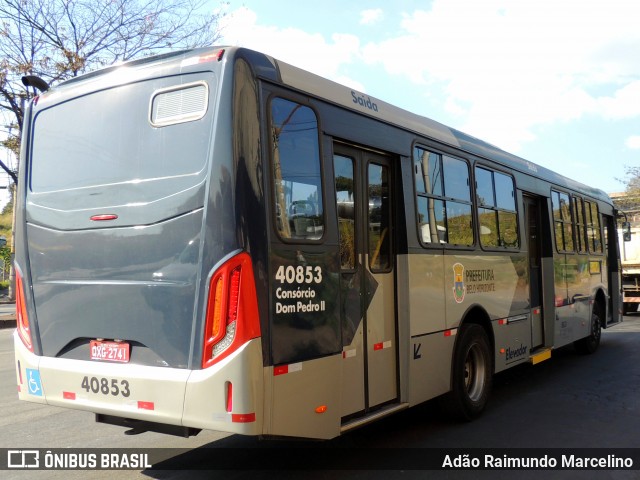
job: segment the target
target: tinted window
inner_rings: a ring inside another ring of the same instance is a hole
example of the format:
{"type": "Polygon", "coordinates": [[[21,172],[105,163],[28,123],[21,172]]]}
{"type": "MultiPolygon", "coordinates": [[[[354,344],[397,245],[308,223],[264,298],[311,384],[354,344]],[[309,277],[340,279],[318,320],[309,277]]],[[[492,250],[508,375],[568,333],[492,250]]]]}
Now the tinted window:
{"type": "Polygon", "coordinates": [[[414,151],[414,165],[416,189],[418,193],[434,195],[439,196],[443,196],[442,185],[442,172],[441,168],[440,155],[422,149],[416,148],[414,151]]]}
{"type": "Polygon", "coordinates": [[[354,269],[356,264],[355,259],[356,254],[355,247],[356,236],[355,225],[355,209],[354,170],[354,164],[353,159],[344,156],[334,155],[334,163],[335,181],[337,208],[339,227],[341,269],[354,269]]]}
{"type": "Polygon", "coordinates": [[[272,125],[272,159],[274,182],[274,207],[276,214],[276,228],[282,239],[316,240],[321,238],[324,230],[323,203],[321,184],[320,159],[317,119],[311,108],[280,98],[275,98],[271,103],[272,125]]]}
{"type": "Polygon", "coordinates": [[[446,156],[443,157],[445,197],[461,200],[470,201],[469,172],[466,162],[446,156]]]}
{"type": "MultiPolygon", "coordinates": [[[[178,176],[183,179],[177,188],[185,189],[184,177],[200,172],[205,167],[210,140],[211,122],[193,121],[158,128],[154,128],[149,121],[149,105],[155,91],[176,85],[176,78],[164,78],[109,89],[76,98],[39,112],[35,118],[30,187],[33,192],[44,193],[58,190],[102,186],[108,188],[117,184],[134,183],[136,189],[150,191],[157,182],[163,183],[163,195],[167,196],[165,179],[178,176]]],[[[119,189],[118,201],[128,202],[119,189]]],[[[188,76],[181,77],[185,82],[195,78],[188,76]]],[[[110,197],[106,202],[114,202],[110,197]]],[[[100,194],[106,198],[104,191],[100,194]]]]}
{"type": "Polygon", "coordinates": [[[493,184],[492,172],[482,168],[476,168],[475,174],[476,178],[476,189],[478,205],[495,206],[493,184]]]}
{"type": "Polygon", "coordinates": [[[601,228],[599,212],[597,204],[590,202],[585,202],[585,211],[587,218],[587,226],[588,248],[590,252],[597,253],[603,253],[603,249],[601,228]]]}
{"type": "Polygon", "coordinates": [[[552,193],[552,204],[555,226],[555,232],[556,246],[559,251],[566,252],[570,252],[574,251],[574,240],[573,235],[574,227],[572,222],[571,202],[567,193],[554,191],[552,193]]]}
{"type": "Polygon", "coordinates": [[[476,196],[478,203],[478,213],[480,240],[482,246],[488,248],[517,248],[519,244],[519,239],[515,193],[515,188],[513,178],[505,174],[477,166],[475,170],[476,196]]]}
{"type": "Polygon", "coordinates": [[[465,161],[426,150],[417,146],[414,150],[414,170],[416,189],[416,197],[418,234],[421,242],[431,244],[447,244],[463,246],[472,246],[474,241],[469,174],[469,168],[465,161]]]}
{"type": "Polygon", "coordinates": [[[368,214],[369,262],[371,271],[390,270],[392,263],[391,255],[390,206],[389,175],[387,167],[371,163],[369,166],[368,183],[368,214]]]}
{"type": "Polygon", "coordinates": [[[574,207],[575,226],[576,242],[576,246],[578,251],[584,254],[587,250],[586,232],[585,225],[584,204],[582,198],[577,197],[573,197],[574,207]]]}

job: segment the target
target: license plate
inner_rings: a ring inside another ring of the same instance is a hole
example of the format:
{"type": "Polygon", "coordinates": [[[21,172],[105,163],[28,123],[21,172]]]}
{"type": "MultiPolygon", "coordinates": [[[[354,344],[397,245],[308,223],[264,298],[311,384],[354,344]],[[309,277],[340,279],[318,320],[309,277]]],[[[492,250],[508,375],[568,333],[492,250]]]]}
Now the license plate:
{"type": "Polygon", "coordinates": [[[90,360],[111,361],[125,363],[129,362],[130,344],[123,342],[103,341],[95,340],[91,340],[90,345],[90,360]]]}

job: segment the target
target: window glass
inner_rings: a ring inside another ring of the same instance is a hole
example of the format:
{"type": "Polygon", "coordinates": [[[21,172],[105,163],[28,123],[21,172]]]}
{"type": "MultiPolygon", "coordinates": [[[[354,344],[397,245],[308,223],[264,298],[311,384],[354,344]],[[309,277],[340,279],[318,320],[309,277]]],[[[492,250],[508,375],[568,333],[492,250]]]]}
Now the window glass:
{"type": "Polygon", "coordinates": [[[495,203],[493,195],[493,187],[492,172],[482,168],[476,168],[476,192],[479,205],[488,206],[495,206],[495,203]]]}
{"type": "Polygon", "coordinates": [[[572,218],[571,217],[571,209],[568,194],[560,193],[560,204],[561,210],[562,220],[566,222],[571,222],[572,218]]]}
{"type": "Polygon", "coordinates": [[[480,223],[480,238],[482,247],[519,248],[519,236],[515,195],[515,188],[513,178],[505,174],[489,170],[485,168],[477,167],[475,171],[476,175],[476,194],[478,201],[478,215],[480,223]]]}
{"type": "Polygon", "coordinates": [[[515,196],[513,180],[510,176],[496,172],[494,172],[495,187],[496,193],[496,203],[498,208],[506,210],[515,211],[515,196]]]}
{"type": "Polygon", "coordinates": [[[578,197],[573,197],[574,206],[574,210],[576,229],[575,227],[576,245],[577,250],[581,253],[586,253],[587,249],[586,233],[584,219],[584,207],[582,198],[578,197]]]}
{"type": "Polygon", "coordinates": [[[391,253],[390,208],[389,187],[388,168],[383,166],[371,163],[369,166],[368,185],[368,217],[369,259],[370,269],[374,271],[387,270],[391,268],[391,253]]]}
{"type": "Polygon", "coordinates": [[[603,251],[601,229],[599,213],[597,204],[590,202],[585,202],[585,206],[587,217],[587,232],[589,243],[589,251],[595,253],[602,253],[603,251]]]}
{"type": "Polygon", "coordinates": [[[470,201],[469,172],[466,162],[446,156],[443,157],[444,181],[444,193],[446,197],[452,198],[460,200],[470,201]]]}
{"type": "Polygon", "coordinates": [[[498,213],[500,230],[500,246],[507,247],[518,247],[518,238],[517,217],[516,213],[512,212],[499,211],[498,213]]]}
{"type": "Polygon", "coordinates": [[[422,243],[437,244],[449,244],[459,246],[473,246],[474,239],[470,185],[470,177],[468,164],[463,160],[431,152],[419,147],[414,147],[414,170],[416,189],[416,195],[418,236],[422,243]]]}
{"type": "Polygon", "coordinates": [[[472,217],[472,210],[471,205],[450,201],[446,201],[446,215],[448,228],[447,231],[447,239],[448,243],[455,245],[469,246],[473,245],[474,241],[472,217]]]}
{"type": "Polygon", "coordinates": [[[446,243],[446,231],[445,222],[444,201],[422,196],[418,198],[418,220],[419,234],[423,243],[446,243]]]}
{"type": "Polygon", "coordinates": [[[440,155],[415,147],[414,152],[414,168],[416,187],[416,192],[438,196],[443,196],[442,185],[442,179],[440,155]]]}
{"type": "MultiPolygon", "coordinates": [[[[36,193],[41,193],[99,187],[100,197],[95,199],[98,210],[113,204],[123,205],[170,195],[191,188],[202,181],[201,173],[205,167],[211,140],[212,108],[206,109],[207,102],[214,100],[207,95],[200,96],[198,105],[185,114],[197,111],[198,119],[207,116],[206,120],[182,122],[194,118],[184,115],[177,124],[155,129],[148,121],[151,99],[156,91],[175,88],[177,84],[199,82],[209,76],[203,73],[167,77],[126,84],[100,90],[90,94],[82,95],[38,112],[33,122],[34,133],[31,148],[30,189],[36,193]]],[[[46,202],[50,208],[68,209],[62,202],[66,195],[56,195],[46,202]]],[[[204,94],[209,90],[202,81],[196,90],[204,94]]]]}
{"type": "Polygon", "coordinates": [[[276,218],[276,227],[282,239],[316,240],[321,238],[324,230],[323,203],[321,183],[320,162],[317,119],[312,109],[281,98],[275,98],[271,104],[272,124],[272,155],[274,182],[274,195],[276,218]]]}
{"type": "Polygon", "coordinates": [[[355,259],[356,255],[355,250],[355,200],[354,181],[354,163],[352,158],[336,155],[334,158],[334,165],[339,233],[341,265],[341,269],[354,269],[356,265],[355,259]]]}
{"type": "Polygon", "coordinates": [[[571,252],[575,251],[574,245],[572,224],[570,223],[564,223],[564,234],[565,250],[571,252]]]}
{"type": "Polygon", "coordinates": [[[554,214],[556,245],[557,251],[570,252],[575,251],[575,247],[573,234],[574,230],[574,226],[572,218],[571,204],[568,193],[552,191],[552,206],[554,214]]]}
{"type": "Polygon", "coordinates": [[[499,243],[498,240],[498,227],[496,211],[491,209],[479,208],[480,240],[483,247],[497,247],[499,243]]]}
{"type": "Polygon", "coordinates": [[[553,215],[555,220],[561,220],[562,218],[560,208],[560,196],[559,192],[553,191],[552,190],[552,195],[553,215]]]}

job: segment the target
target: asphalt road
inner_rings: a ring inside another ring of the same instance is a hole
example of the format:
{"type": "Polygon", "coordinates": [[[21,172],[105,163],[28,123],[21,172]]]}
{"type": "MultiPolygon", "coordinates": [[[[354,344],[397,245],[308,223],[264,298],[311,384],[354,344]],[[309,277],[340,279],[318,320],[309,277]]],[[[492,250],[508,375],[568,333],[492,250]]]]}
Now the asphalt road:
{"type": "Polygon", "coordinates": [[[257,453],[271,455],[281,463],[283,471],[192,471],[160,470],[92,472],[73,471],[1,472],[2,478],[157,478],[161,479],[204,478],[244,479],[279,478],[331,479],[446,478],[573,478],[640,479],[640,471],[579,472],[575,471],[551,472],[520,471],[516,472],[427,472],[397,469],[390,471],[286,471],[296,448],[311,449],[321,455],[333,447],[380,457],[393,449],[554,448],[640,448],[640,314],[626,318],[624,323],[603,332],[602,344],[596,355],[578,356],[571,347],[554,351],[552,359],[535,366],[524,365],[497,375],[488,409],[481,418],[471,423],[453,423],[442,417],[434,402],[413,408],[329,442],[261,441],[256,439],[207,431],[189,439],[147,433],[136,436],[124,436],[122,428],[94,423],[92,414],[17,401],[10,329],[0,331],[0,448],[69,448],[141,448],[152,447],[185,448],[192,452],[173,458],[195,469],[216,468],[211,463],[222,448],[231,448],[230,453],[246,452],[247,458],[257,453]]]}

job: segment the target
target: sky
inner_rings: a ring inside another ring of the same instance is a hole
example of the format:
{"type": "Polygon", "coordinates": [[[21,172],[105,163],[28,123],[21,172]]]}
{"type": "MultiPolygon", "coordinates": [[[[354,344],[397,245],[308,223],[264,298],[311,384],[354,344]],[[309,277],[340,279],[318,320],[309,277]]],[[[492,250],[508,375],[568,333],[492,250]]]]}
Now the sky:
{"type": "Polygon", "coordinates": [[[221,43],[254,49],[418,114],[423,115],[491,143],[514,154],[609,193],[624,191],[627,168],[640,168],[640,3],[635,0],[580,1],[570,0],[413,0],[375,1],[231,0],[225,8],[221,43]]]}

